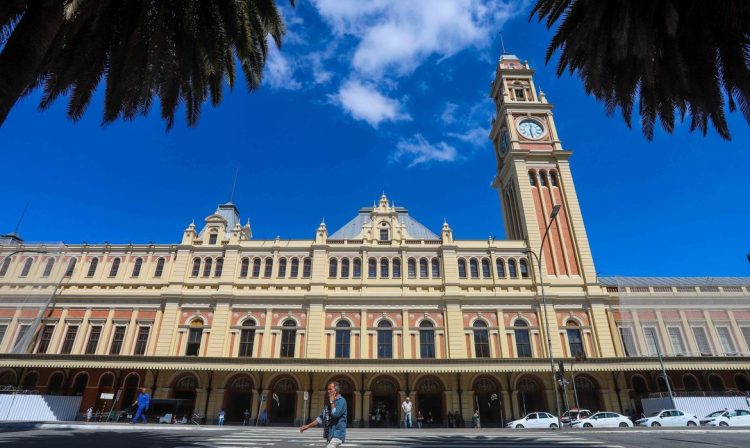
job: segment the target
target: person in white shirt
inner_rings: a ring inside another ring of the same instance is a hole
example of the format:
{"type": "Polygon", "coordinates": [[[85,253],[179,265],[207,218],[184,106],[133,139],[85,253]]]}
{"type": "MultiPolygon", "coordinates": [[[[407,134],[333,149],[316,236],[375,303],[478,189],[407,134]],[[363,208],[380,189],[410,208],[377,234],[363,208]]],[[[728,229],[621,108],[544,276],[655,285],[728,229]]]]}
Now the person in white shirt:
{"type": "Polygon", "coordinates": [[[412,428],[412,404],[409,397],[406,397],[405,401],[402,404],[402,409],[404,416],[404,424],[406,428],[412,428]]]}

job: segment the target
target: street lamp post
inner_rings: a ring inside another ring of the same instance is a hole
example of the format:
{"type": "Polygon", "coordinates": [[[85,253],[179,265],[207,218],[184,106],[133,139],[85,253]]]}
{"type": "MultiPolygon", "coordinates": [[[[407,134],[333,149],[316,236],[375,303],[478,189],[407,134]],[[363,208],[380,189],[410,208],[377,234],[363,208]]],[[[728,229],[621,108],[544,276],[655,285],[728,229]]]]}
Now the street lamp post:
{"type": "Polygon", "coordinates": [[[554,366],[554,358],[551,345],[551,336],[547,313],[547,309],[542,270],[541,256],[550,228],[561,208],[561,204],[554,205],[544,232],[538,254],[530,249],[525,250],[527,253],[531,254],[536,258],[537,262],[539,278],[538,281],[540,288],[542,303],[544,310],[544,317],[546,330],[547,342],[552,383],[555,393],[556,412],[558,423],[558,427],[562,429],[560,417],[560,408],[559,397],[554,366]]]}

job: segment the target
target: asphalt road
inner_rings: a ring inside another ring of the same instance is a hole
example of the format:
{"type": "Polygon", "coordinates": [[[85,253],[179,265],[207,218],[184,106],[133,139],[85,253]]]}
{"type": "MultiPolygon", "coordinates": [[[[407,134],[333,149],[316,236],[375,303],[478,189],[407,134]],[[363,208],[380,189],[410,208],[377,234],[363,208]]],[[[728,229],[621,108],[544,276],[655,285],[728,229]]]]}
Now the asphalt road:
{"type": "MultiPolygon", "coordinates": [[[[398,430],[350,429],[344,447],[411,447],[415,448],[448,447],[454,448],[465,447],[532,448],[553,447],[620,448],[708,448],[712,447],[743,448],[750,446],[750,428],[744,429],[657,429],[646,428],[614,430],[514,430],[510,429],[452,430],[398,430]]],[[[136,448],[163,447],[173,448],[186,447],[255,448],[278,447],[325,447],[321,429],[313,429],[301,434],[293,428],[184,427],[149,425],[134,426],[126,425],[93,425],[46,425],[41,428],[13,428],[0,426],[0,447],[4,445],[16,448],[39,447],[65,448],[69,447],[136,448]]]]}

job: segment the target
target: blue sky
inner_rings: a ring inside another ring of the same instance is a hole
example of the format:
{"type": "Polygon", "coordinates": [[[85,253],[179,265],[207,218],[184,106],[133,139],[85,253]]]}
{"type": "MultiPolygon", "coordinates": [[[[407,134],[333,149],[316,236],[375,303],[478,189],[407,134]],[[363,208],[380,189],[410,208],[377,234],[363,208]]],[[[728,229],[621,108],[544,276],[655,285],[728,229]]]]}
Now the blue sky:
{"type": "Polygon", "coordinates": [[[551,35],[543,26],[527,20],[529,3],[470,0],[421,1],[381,0],[366,1],[302,0],[294,10],[283,5],[289,31],[282,50],[271,53],[262,89],[250,95],[240,82],[216,109],[206,104],[197,128],[186,128],[183,110],[168,134],[157,110],[148,116],[101,127],[102,100],[98,94],[82,120],[73,124],[65,116],[66,101],[59,101],[48,111],[38,112],[38,91],[19,102],[0,131],[0,153],[4,166],[1,185],[0,232],[11,232],[27,203],[28,208],[19,233],[28,241],[173,243],[194,218],[198,223],[230,198],[235,169],[240,171],[234,198],[244,219],[249,217],[256,238],[311,238],[322,217],[332,233],[383,192],[436,233],[446,217],[458,239],[504,238],[498,194],[489,186],[496,169],[491,144],[486,137],[494,108],[487,96],[500,48],[497,32],[503,31],[506,48],[537,69],[535,80],[555,106],[556,123],[565,148],[573,150],[572,169],[597,269],[603,275],[750,276],[746,253],[750,252],[750,184],[746,168],[750,165],[750,131],[738,113],[729,117],[733,140],[725,143],[712,131],[705,137],[680,124],[672,136],[657,131],[653,142],[646,142],[637,126],[630,131],[619,116],[607,117],[601,104],[586,95],[578,78],[554,76],[555,61],[544,64],[544,54],[551,35]]]}

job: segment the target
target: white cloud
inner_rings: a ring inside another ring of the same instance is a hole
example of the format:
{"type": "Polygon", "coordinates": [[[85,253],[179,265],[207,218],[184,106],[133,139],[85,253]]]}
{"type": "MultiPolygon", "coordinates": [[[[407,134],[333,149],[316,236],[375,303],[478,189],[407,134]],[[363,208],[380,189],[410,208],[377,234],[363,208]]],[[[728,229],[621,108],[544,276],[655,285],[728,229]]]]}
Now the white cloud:
{"type": "Polygon", "coordinates": [[[472,128],[462,133],[447,133],[448,136],[452,137],[464,142],[477,146],[484,146],[488,145],[489,134],[489,130],[481,127],[472,128]]]}
{"type": "Polygon", "coordinates": [[[431,144],[420,134],[416,134],[412,139],[408,140],[403,139],[398,142],[396,151],[393,155],[393,160],[398,162],[404,159],[410,159],[409,164],[410,167],[420,164],[436,161],[439,162],[451,162],[456,160],[458,156],[455,148],[443,142],[435,144],[431,144]]]}
{"type": "Polygon", "coordinates": [[[441,119],[444,124],[450,124],[454,122],[455,118],[454,114],[458,107],[458,105],[454,103],[448,102],[445,107],[441,115],[441,119]]]}
{"type": "Polygon", "coordinates": [[[272,41],[269,45],[269,52],[264,70],[264,81],[272,88],[277,89],[296,90],[302,87],[301,83],[294,78],[294,68],[287,58],[279,50],[272,41]]]}
{"type": "Polygon", "coordinates": [[[376,90],[374,86],[364,84],[357,80],[351,80],[343,84],[337,94],[328,96],[332,101],[338,104],[356,119],[365,121],[376,128],[382,121],[396,121],[411,120],[410,116],[402,111],[402,106],[400,102],[394,99],[385,96],[376,90]]]}

